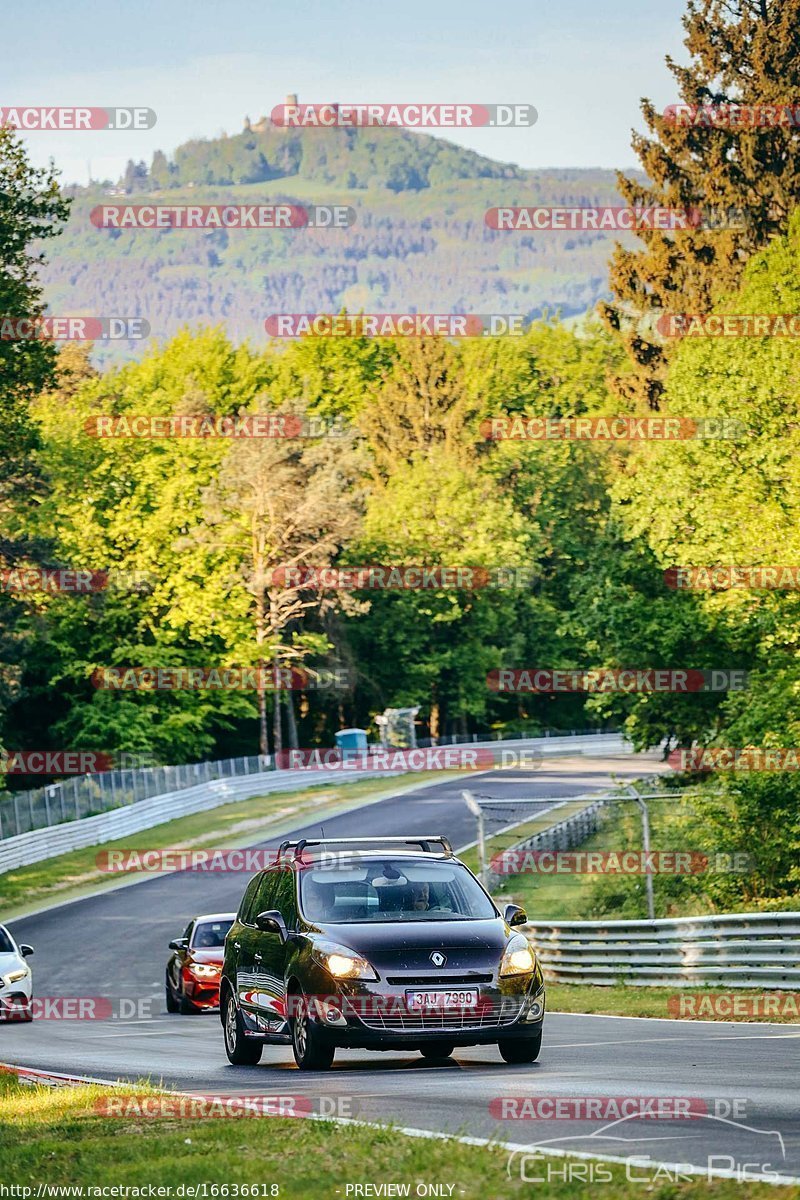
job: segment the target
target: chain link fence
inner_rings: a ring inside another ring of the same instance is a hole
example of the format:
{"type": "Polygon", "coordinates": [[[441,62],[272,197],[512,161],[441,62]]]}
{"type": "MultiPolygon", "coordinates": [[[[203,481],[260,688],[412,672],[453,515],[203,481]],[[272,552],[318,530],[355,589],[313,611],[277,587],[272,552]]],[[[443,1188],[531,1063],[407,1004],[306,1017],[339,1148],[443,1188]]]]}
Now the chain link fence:
{"type": "Polygon", "coordinates": [[[179,791],[215,780],[261,773],[271,769],[271,758],[267,756],[245,756],[237,758],[171,766],[114,770],[69,779],[26,792],[11,793],[0,799],[0,840],[62,823],[96,815],[162,794],[179,791]]]}

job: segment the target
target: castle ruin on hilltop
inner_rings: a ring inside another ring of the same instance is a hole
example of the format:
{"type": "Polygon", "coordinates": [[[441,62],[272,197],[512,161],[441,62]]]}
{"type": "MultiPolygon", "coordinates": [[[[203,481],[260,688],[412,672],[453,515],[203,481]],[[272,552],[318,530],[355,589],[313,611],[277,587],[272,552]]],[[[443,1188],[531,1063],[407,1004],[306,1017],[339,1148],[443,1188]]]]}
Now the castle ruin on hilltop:
{"type": "MultiPolygon", "coordinates": [[[[281,129],[286,127],[273,124],[270,118],[262,114],[255,123],[252,123],[249,116],[245,116],[244,121],[243,133],[264,133],[272,129],[281,129]]],[[[284,105],[289,106],[296,106],[298,102],[298,96],[295,94],[287,94],[285,98],[284,105]]]]}

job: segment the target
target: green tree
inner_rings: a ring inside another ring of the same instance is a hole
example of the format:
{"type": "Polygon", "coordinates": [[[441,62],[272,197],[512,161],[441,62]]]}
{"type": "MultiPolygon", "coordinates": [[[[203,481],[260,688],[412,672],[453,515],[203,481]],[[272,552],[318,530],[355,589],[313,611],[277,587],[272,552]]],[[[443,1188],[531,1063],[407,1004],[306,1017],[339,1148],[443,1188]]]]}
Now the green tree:
{"type": "MultiPolygon", "coordinates": [[[[699,228],[672,234],[646,230],[638,235],[643,245],[638,250],[617,246],[610,264],[610,280],[615,302],[602,308],[609,326],[620,331],[632,366],[614,381],[619,395],[637,408],[660,408],[669,351],[648,326],[647,318],[659,313],[706,313],[720,297],[737,285],[748,257],[786,230],[789,215],[800,200],[800,130],[797,126],[750,128],[700,127],[675,121],[645,100],[641,108],[650,136],[634,134],[633,145],[646,177],[619,175],[619,189],[630,205],[724,212],[740,211],[744,218],[737,228],[699,228]]],[[[690,0],[683,22],[690,61],[686,67],[666,59],[677,86],[676,100],[692,106],[727,104],[792,105],[800,87],[800,0],[690,0]]]]}
{"type": "MultiPolygon", "coordinates": [[[[0,338],[0,571],[30,558],[42,562],[47,553],[47,539],[31,539],[25,531],[26,517],[46,489],[34,460],[39,438],[29,410],[31,398],[54,377],[56,354],[52,343],[37,336],[20,339],[5,335],[0,338]]],[[[40,243],[56,235],[70,207],[60,194],[54,172],[30,166],[22,141],[13,129],[0,126],[0,324],[14,323],[24,318],[34,324],[42,317],[44,306],[38,272],[45,259],[40,243]]],[[[22,637],[27,635],[31,608],[2,589],[0,593],[0,744],[3,736],[3,715],[8,704],[18,695],[21,671],[22,637]]]]}

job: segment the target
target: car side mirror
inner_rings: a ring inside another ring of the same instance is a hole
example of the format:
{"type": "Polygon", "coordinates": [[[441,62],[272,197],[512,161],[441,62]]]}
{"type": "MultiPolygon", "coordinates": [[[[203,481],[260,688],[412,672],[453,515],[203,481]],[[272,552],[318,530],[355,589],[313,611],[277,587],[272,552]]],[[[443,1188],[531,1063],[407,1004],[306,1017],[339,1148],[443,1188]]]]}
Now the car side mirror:
{"type": "Polygon", "coordinates": [[[527,923],[528,919],[527,914],[524,909],[517,905],[509,903],[505,906],[504,917],[507,924],[511,927],[523,925],[527,923]]]}
{"type": "Polygon", "coordinates": [[[20,944],[19,948],[20,954],[24,957],[28,957],[34,953],[34,949],[31,945],[27,944],[20,944]]]}
{"type": "Polygon", "coordinates": [[[286,941],[288,937],[288,931],[284,920],[281,914],[278,910],[269,910],[258,914],[255,918],[255,925],[261,932],[277,933],[280,937],[282,943],[286,941]]]}
{"type": "Polygon", "coordinates": [[[169,948],[176,951],[179,951],[187,949],[189,944],[187,938],[178,938],[169,942],[169,948]]]}

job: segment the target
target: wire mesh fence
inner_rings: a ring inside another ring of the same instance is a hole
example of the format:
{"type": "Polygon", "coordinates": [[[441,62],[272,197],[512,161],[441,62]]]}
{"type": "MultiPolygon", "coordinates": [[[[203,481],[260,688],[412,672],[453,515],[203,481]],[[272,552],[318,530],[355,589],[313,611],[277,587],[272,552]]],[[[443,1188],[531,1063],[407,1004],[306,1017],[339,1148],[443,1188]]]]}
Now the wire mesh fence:
{"type": "Polygon", "coordinates": [[[159,795],[182,790],[219,779],[264,772],[271,769],[270,756],[244,756],[237,758],[169,766],[145,767],[107,771],[73,778],[25,792],[11,793],[0,799],[0,840],[50,826],[95,815],[159,795]]]}

